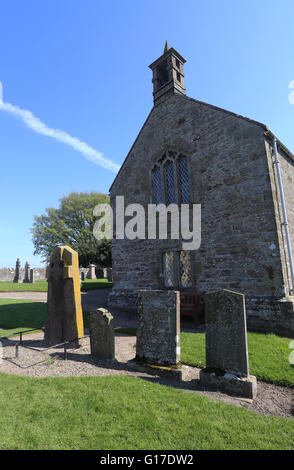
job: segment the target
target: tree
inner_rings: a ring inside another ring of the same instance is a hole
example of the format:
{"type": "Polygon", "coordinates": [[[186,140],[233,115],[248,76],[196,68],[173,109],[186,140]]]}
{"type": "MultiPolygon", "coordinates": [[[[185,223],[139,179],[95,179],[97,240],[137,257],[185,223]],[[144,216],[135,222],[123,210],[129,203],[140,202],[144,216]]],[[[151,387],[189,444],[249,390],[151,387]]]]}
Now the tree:
{"type": "Polygon", "coordinates": [[[93,214],[94,207],[98,204],[109,203],[109,197],[105,194],[92,192],[90,193],[72,193],[60,200],[60,208],[50,208],[46,209],[45,214],[40,216],[35,216],[33,226],[31,230],[33,237],[33,242],[35,249],[34,254],[40,255],[47,263],[54,248],[58,245],[69,245],[78,252],[80,265],[86,267],[90,263],[94,263],[100,266],[105,267],[111,266],[111,241],[105,239],[100,241],[95,238],[93,234],[93,229],[95,221],[93,214]]]}

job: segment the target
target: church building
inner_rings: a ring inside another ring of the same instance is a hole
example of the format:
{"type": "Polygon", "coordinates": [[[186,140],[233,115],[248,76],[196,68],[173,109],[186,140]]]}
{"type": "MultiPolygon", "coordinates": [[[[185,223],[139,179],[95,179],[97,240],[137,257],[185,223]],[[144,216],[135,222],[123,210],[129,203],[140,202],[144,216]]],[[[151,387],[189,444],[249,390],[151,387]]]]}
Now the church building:
{"type": "Polygon", "coordinates": [[[294,277],[292,253],[294,246],[294,156],[264,124],[186,96],[183,69],[186,60],[173,48],[169,48],[166,42],[164,53],[150,65],[153,76],[153,89],[154,105],[110,189],[111,203],[115,213],[116,196],[125,196],[125,206],[136,203],[146,207],[151,204],[201,204],[201,244],[199,250],[183,251],[181,240],[171,239],[113,239],[112,246],[114,286],[109,301],[110,308],[136,310],[139,289],[173,289],[181,292],[183,314],[190,294],[195,299],[201,299],[205,293],[219,289],[228,289],[245,294],[248,327],[259,331],[270,331],[284,335],[294,335],[294,277]]]}

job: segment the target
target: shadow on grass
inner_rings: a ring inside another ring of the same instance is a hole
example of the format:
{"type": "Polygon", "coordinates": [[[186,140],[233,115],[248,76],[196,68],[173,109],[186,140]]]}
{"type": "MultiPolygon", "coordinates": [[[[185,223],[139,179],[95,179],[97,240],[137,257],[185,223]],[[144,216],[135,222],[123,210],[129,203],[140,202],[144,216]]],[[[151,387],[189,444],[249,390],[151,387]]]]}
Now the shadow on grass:
{"type": "Polygon", "coordinates": [[[42,328],[45,322],[46,304],[41,302],[28,302],[24,303],[7,303],[3,305],[0,305],[0,336],[10,335],[18,332],[36,328],[42,328]]]}

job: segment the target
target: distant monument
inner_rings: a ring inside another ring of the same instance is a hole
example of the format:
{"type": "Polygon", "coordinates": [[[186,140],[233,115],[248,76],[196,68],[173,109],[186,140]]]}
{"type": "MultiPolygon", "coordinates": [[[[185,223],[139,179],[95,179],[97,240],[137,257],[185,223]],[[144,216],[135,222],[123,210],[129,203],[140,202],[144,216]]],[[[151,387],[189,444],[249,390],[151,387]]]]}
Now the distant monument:
{"type": "Polygon", "coordinates": [[[27,261],[25,264],[25,273],[23,281],[23,283],[30,283],[30,265],[27,261]]]}
{"type": "Polygon", "coordinates": [[[87,278],[90,279],[96,279],[96,265],[94,264],[89,264],[89,269],[87,274],[87,278]]]}
{"type": "Polygon", "coordinates": [[[70,343],[70,347],[74,348],[79,346],[79,338],[83,337],[84,333],[81,303],[81,297],[79,271],[78,253],[68,246],[62,246],[54,249],[47,271],[48,287],[47,312],[45,330],[45,344],[49,346],[67,341],[70,343]]]}
{"type": "Polygon", "coordinates": [[[21,264],[19,258],[17,258],[16,263],[15,271],[15,275],[13,281],[15,283],[19,283],[20,281],[20,268],[21,264]]]}

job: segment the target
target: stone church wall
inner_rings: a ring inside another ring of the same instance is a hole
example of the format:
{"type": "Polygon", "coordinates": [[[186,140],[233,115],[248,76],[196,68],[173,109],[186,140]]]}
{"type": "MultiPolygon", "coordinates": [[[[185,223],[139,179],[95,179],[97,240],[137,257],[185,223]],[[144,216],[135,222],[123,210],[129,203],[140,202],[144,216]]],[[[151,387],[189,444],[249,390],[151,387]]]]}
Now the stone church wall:
{"type": "MultiPolygon", "coordinates": [[[[145,206],[151,201],[151,167],[167,149],[185,154],[189,159],[193,203],[202,204],[202,241],[200,249],[194,253],[194,287],[199,293],[222,288],[231,289],[242,293],[250,299],[279,299],[284,296],[284,282],[268,161],[265,145],[264,128],[253,122],[186,97],[174,95],[154,107],[135,143],[110,192],[113,207],[115,195],[125,195],[125,204],[139,203],[145,206]]],[[[179,241],[135,240],[113,240],[113,265],[114,287],[111,299],[112,306],[136,310],[136,298],[139,289],[163,289],[162,262],[162,252],[181,248],[179,241]]],[[[247,310],[249,317],[251,313],[250,306],[247,310]]]]}

